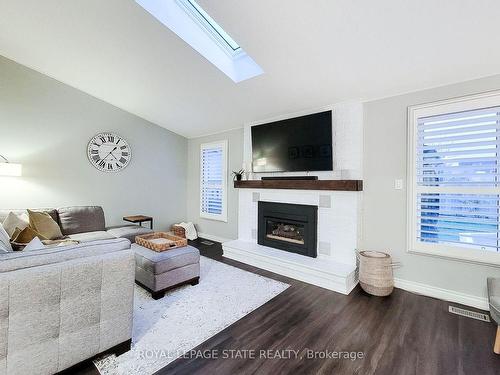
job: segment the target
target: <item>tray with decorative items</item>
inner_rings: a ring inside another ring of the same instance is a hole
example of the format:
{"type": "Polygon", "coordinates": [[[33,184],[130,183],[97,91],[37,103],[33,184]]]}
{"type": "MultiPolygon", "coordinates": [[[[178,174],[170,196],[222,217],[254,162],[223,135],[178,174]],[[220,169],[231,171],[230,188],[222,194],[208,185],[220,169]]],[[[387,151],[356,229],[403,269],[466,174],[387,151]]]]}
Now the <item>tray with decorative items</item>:
{"type": "Polygon", "coordinates": [[[181,247],[187,246],[187,239],[177,236],[169,232],[155,232],[153,233],[136,236],[136,243],[141,246],[145,247],[149,249],[157,252],[161,252],[181,247]]]}
{"type": "Polygon", "coordinates": [[[179,225],[175,224],[171,226],[171,230],[175,236],[182,237],[180,238],[185,238],[186,236],[185,229],[179,225]]]}

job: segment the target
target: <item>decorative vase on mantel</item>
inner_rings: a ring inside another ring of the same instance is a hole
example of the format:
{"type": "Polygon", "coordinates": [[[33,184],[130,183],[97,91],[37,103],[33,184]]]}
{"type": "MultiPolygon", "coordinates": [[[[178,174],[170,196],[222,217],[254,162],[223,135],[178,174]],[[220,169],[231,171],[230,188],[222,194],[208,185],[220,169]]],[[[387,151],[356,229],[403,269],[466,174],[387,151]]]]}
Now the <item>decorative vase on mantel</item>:
{"type": "Polygon", "coordinates": [[[248,180],[253,180],[253,175],[252,162],[246,162],[245,164],[244,162],[245,175],[245,179],[248,180]]]}

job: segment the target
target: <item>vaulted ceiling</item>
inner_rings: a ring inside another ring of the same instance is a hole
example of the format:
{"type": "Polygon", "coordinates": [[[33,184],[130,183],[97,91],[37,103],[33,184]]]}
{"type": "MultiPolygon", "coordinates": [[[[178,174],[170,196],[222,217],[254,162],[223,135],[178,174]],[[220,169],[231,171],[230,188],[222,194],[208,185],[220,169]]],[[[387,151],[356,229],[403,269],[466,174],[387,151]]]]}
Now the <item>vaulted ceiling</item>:
{"type": "Polygon", "coordinates": [[[261,76],[236,84],[132,0],[0,0],[0,54],[182,135],[192,137],[240,127],[247,122],[348,100],[371,99],[500,73],[500,34],[498,30],[499,1],[491,0],[255,0],[198,0],[199,4],[242,46],[266,72],[261,76]]]}

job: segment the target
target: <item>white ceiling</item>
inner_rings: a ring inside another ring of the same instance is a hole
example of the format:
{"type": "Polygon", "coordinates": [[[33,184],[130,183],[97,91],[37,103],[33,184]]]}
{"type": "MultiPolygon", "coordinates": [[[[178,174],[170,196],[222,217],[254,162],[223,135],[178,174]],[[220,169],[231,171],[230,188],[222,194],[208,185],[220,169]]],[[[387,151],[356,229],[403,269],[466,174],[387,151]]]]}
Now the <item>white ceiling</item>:
{"type": "Polygon", "coordinates": [[[266,73],[237,85],[131,0],[0,0],[0,54],[187,137],[192,137],[240,127],[247,122],[348,100],[376,98],[500,73],[500,34],[498,30],[499,0],[199,0],[204,8],[255,60],[266,73]]]}

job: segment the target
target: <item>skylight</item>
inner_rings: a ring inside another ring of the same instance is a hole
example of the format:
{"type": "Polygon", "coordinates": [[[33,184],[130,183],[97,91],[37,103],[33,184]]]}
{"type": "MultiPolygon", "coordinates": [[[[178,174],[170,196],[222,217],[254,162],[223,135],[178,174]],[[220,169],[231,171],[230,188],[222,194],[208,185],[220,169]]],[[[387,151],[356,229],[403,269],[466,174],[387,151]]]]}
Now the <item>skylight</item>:
{"type": "Polygon", "coordinates": [[[193,0],[136,0],[136,2],[213,64],[236,83],[259,75],[263,73],[262,69],[218,23],[193,0]]]}
{"type": "Polygon", "coordinates": [[[228,34],[224,30],[212,17],[207,13],[193,0],[177,0],[183,3],[190,9],[203,25],[213,33],[215,33],[217,38],[222,40],[233,51],[237,51],[241,49],[237,42],[228,34]]]}

